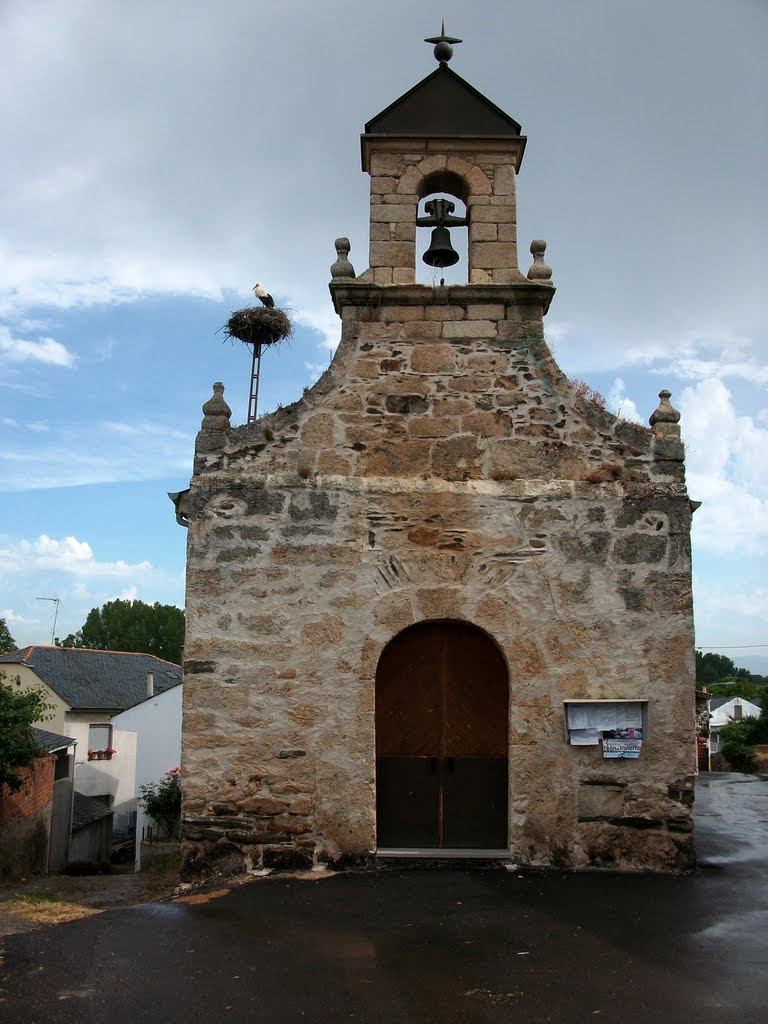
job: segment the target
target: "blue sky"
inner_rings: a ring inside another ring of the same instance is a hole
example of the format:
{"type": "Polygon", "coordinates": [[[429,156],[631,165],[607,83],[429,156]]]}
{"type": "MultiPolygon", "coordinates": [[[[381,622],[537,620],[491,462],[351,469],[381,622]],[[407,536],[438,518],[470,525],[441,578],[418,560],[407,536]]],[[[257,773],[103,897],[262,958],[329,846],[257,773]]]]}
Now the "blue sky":
{"type": "Polygon", "coordinates": [[[80,627],[89,609],[118,596],[182,604],[186,533],[176,525],[166,492],[187,486],[201,406],[221,379],[237,423],[246,419],[249,353],[217,332],[259,278],[293,314],[297,331],[291,344],[264,358],[260,409],[295,400],[327,363],[339,333],[327,290],[334,237],[348,234],[357,273],[367,265],[367,176],[360,171],[359,136],[365,122],[435,67],[423,37],[435,33],[443,16],[449,33],[464,37],[451,66],[521,123],[529,139],[518,190],[520,261],[527,268],[529,239],[544,237],[558,290],[545,326],[562,369],[605,394],[615,411],[647,421],[664,386],[682,413],[690,496],[704,503],[694,519],[694,565],[698,643],[726,647],[733,658],[768,655],[766,561],[768,549],[768,337],[765,287],[768,159],[762,125],[768,97],[768,7],[753,0],[650,0],[553,0],[547,3],[422,3],[393,0],[384,19],[378,5],[363,3],[138,2],[127,7],[116,0],[8,0],[0,17],[0,124],[6,154],[0,172],[0,609],[18,643],[50,641],[54,606],[39,597],[60,597],[58,636],[80,627]]]}

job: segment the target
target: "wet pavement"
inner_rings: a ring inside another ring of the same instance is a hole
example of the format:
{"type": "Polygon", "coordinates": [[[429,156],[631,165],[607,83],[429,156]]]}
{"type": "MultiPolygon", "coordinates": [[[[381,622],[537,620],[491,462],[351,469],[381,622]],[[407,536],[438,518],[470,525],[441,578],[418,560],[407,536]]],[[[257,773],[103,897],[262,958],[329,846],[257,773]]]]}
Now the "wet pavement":
{"type": "Polygon", "coordinates": [[[27,1024],[161,1022],[209,1022],[236,1018],[273,1024],[342,1021],[420,1024],[480,1024],[517,1021],[565,1024],[606,1019],[626,1024],[643,1021],[742,1024],[768,1023],[768,781],[732,774],[712,774],[697,785],[697,846],[701,866],[695,874],[678,878],[597,874],[520,874],[506,870],[385,870],[367,874],[342,874],[313,882],[271,875],[204,903],[150,903],[8,938],[4,942],[5,977],[0,996],[0,1021],[27,1024]]]}

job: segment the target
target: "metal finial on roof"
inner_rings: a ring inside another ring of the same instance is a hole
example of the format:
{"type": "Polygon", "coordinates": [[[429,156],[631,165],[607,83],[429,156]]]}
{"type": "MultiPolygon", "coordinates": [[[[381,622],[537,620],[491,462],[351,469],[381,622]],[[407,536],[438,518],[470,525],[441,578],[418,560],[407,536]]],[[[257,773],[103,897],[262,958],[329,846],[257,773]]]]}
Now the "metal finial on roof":
{"type": "Polygon", "coordinates": [[[461,43],[464,40],[454,37],[445,36],[444,18],[441,25],[441,32],[440,36],[427,38],[423,41],[434,45],[434,55],[436,60],[442,65],[446,64],[451,58],[453,54],[453,45],[461,43]]]}

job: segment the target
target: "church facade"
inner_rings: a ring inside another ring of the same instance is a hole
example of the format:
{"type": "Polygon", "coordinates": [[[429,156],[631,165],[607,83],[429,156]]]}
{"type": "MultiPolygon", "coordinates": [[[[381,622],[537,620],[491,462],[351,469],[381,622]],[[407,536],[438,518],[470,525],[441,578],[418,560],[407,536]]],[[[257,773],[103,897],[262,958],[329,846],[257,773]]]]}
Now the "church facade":
{"type": "Polygon", "coordinates": [[[664,391],[647,428],[615,418],[586,387],[564,377],[545,342],[544,319],[555,294],[541,241],[531,243],[531,269],[518,268],[515,185],[525,146],[520,125],[452,71],[444,48],[435,71],[366,125],[361,156],[371,184],[369,268],[356,276],[346,239],[339,239],[329,290],[341,323],[341,341],[328,371],[298,402],[246,426],[233,426],[221,383],[205,406],[190,489],[176,498],[179,517],[189,527],[183,740],[183,872],[369,863],[378,856],[505,857],[520,865],[677,871],[693,863],[694,665],[690,546],[691,503],[686,492],[678,416],[664,391]],[[416,284],[417,220],[433,225],[434,284],[416,284]],[[467,283],[444,285],[436,280],[451,257],[450,232],[467,235],[467,283]]]}

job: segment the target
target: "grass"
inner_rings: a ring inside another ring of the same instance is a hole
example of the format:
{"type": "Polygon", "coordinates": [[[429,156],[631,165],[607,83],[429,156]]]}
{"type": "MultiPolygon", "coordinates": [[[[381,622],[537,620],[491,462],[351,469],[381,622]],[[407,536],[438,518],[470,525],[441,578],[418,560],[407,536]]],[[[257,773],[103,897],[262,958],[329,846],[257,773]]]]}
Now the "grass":
{"type": "Polygon", "coordinates": [[[27,893],[17,893],[11,896],[9,900],[15,902],[19,902],[28,905],[33,905],[53,903],[57,903],[61,901],[54,893],[46,891],[38,891],[27,893]]]}
{"type": "Polygon", "coordinates": [[[100,910],[77,903],[62,899],[51,892],[42,890],[28,893],[16,893],[9,898],[8,902],[15,905],[8,908],[13,915],[42,924],[56,924],[92,915],[100,912],[100,910]]]}

